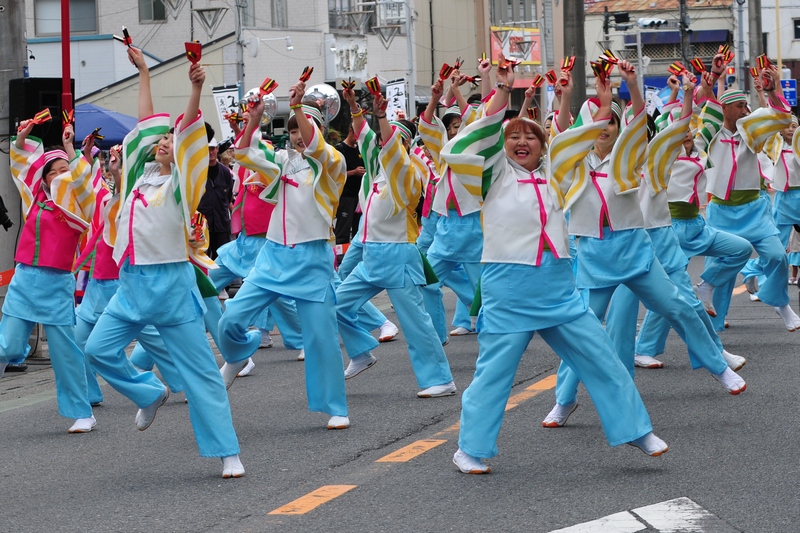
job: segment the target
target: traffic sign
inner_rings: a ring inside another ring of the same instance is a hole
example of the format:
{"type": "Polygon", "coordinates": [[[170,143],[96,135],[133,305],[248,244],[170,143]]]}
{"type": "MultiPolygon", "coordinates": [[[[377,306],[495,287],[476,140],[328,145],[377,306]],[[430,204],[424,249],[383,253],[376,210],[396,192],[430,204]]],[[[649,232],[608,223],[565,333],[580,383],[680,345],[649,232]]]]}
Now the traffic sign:
{"type": "Polygon", "coordinates": [[[783,94],[789,105],[793,107],[798,105],[797,98],[797,79],[781,79],[781,85],[783,90],[783,94]]]}

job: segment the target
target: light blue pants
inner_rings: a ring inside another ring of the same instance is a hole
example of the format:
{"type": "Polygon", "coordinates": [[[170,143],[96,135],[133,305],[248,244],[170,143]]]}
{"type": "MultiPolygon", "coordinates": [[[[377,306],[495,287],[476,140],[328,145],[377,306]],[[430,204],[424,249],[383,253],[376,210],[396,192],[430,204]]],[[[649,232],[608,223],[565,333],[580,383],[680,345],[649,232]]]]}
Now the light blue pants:
{"type": "MultiPolygon", "coordinates": [[[[439,339],[443,343],[447,340],[448,336],[443,296],[441,288],[443,284],[447,284],[456,294],[465,307],[468,315],[470,307],[476,291],[481,269],[481,263],[458,263],[432,256],[428,256],[428,261],[440,282],[425,286],[422,291],[425,308],[430,316],[439,339]],[[462,266],[465,277],[450,275],[459,264],[462,266]]],[[[471,326],[464,326],[469,330],[471,326]]]]}
{"type": "MultiPolygon", "coordinates": [[[[344,369],[341,350],[337,341],[338,336],[335,305],[335,294],[330,287],[324,302],[315,302],[299,299],[295,300],[304,336],[306,389],[310,411],[327,413],[332,416],[347,416],[348,412],[345,394],[344,369]]],[[[257,350],[260,342],[260,332],[247,332],[247,325],[255,321],[264,308],[272,304],[280,295],[275,292],[259,287],[245,279],[235,298],[228,300],[225,312],[220,321],[220,350],[230,362],[244,361],[257,350]]]]}
{"type": "MultiPolygon", "coordinates": [[[[688,346],[700,353],[709,354],[720,353],[719,349],[709,335],[703,322],[699,319],[695,310],[679,293],[678,289],[668,276],[659,262],[654,258],[649,271],[623,282],[642,302],[648,310],[653,310],[665,318],[688,346]]],[[[577,400],[579,377],[562,361],[558,371],[556,390],[556,402],[561,405],[569,405],[577,400]]],[[[589,290],[590,307],[600,319],[604,318],[611,298],[617,285],[589,290]]],[[[716,372],[724,371],[724,367],[716,372]]],[[[630,372],[632,362],[628,367],[630,372]]]]}
{"type": "MultiPolygon", "coordinates": [[[[594,403],[609,444],[615,446],[634,440],[652,431],[650,419],[635,385],[615,354],[614,348],[596,317],[589,310],[579,318],[566,324],[539,330],[539,334],[562,360],[562,366],[567,365],[580,375],[594,403]]],[[[462,396],[462,410],[460,424],[459,447],[466,453],[474,457],[487,458],[497,455],[497,439],[519,362],[535,332],[495,334],[480,332],[478,338],[480,349],[473,380],[462,396]]]]}
{"type": "MultiPolygon", "coordinates": [[[[84,354],[75,342],[75,326],[60,326],[44,324],[44,330],[47,337],[51,363],[55,376],[58,410],[61,416],[72,419],[87,418],[92,416],[92,409],[89,402],[84,359],[84,354]]],[[[27,342],[36,323],[4,314],[0,320],[0,363],[22,362],[31,349],[27,342]]]]}
{"type": "MultiPolygon", "coordinates": [[[[636,334],[636,324],[639,306],[639,300],[631,290],[623,285],[618,287],[613,296],[606,321],[606,327],[625,366],[633,373],[633,362],[635,354],[654,357],[663,353],[670,327],[669,322],[653,311],[647,311],[637,339],[636,334]],[[625,338],[614,339],[618,336],[625,338]]],[[[718,350],[710,353],[696,350],[687,345],[690,362],[693,369],[704,368],[715,375],[724,371],[727,365],[722,355],[723,346],[702,303],[697,299],[691,284],[691,280],[686,270],[679,270],[668,274],[683,298],[692,305],[718,350]]]]}
{"type": "MultiPolygon", "coordinates": [[[[257,319],[251,324],[262,329],[271,330],[273,323],[277,325],[280,331],[282,340],[286,349],[297,350],[303,349],[302,332],[294,301],[288,298],[281,297],[267,307],[257,319]]],[[[239,277],[224,264],[218,263],[219,268],[209,270],[209,276],[217,290],[220,291],[239,277]]]]}
{"type": "MultiPolygon", "coordinates": [[[[158,367],[171,392],[180,392],[185,388],[178,372],[170,357],[166,347],[155,329],[148,326],[137,336],[138,343],[130,355],[130,360],[138,369],[152,371],[156,358],[152,357],[149,352],[154,352],[158,354],[158,360],[162,362],[158,367]],[[144,337],[141,333],[145,332],[144,337]]],[[[222,306],[217,296],[202,298],[208,310],[203,317],[204,326],[216,344],[218,340],[218,322],[222,315],[222,306]]]]}
{"type": "MultiPolygon", "coordinates": [[[[406,338],[411,362],[419,387],[423,388],[450,383],[453,379],[446,356],[435,332],[430,317],[423,307],[421,290],[406,272],[404,287],[386,289],[406,338]]],[[[357,310],[373,296],[384,289],[365,280],[362,276],[360,266],[356,268],[338,288],[336,292],[339,329],[346,351],[352,357],[363,353],[375,347],[377,343],[367,330],[359,326],[357,318],[357,310]]]]}
{"type": "MultiPolygon", "coordinates": [[[[233,426],[227,394],[220,373],[206,337],[202,318],[198,317],[192,321],[170,326],[155,326],[169,355],[169,360],[160,359],[157,351],[150,352],[159,368],[173,364],[184,384],[192,424],[200,455],[206,457],[224,457],[239,454],[239,445],[233,426]]],[[[86,349],[93,367],[113,388],[133,401],[141,409],[156,401],[164,389],[164,384],[151,372],[139,372],[125,355],[123,350],[143,329],[143,325],[118,318],[106,312],[101,316],[87,342],[86,349]]]]}
{"type": "MultiPolygon", "coordinates": [[[[748,261],[741,273],[744,278],[758,277],[759,283],[758,297],[764,304],[775,307],[781,307],[789,304],[788,283],[788,257],[785,249],[778,235],[774,235],[751,243],[759,257],[754,261],[748,261]]],[[[711,320],[717,331],[723,331],[725,316],[720,313],[717,304],[719,300],[721,308],[728,310],[735,285],[735,279],[718,288],[714,291],[713,303],[719,314],[711,320]]]]}
{"type": "MultiPolygon", "coordinates": [[[[363,259],[363,247],[358,239],[362,238],[359,229],[343,258],[337,272],[339,278],[342,282],[346,280],[355,268],[363,259]]],[[[358,322],[359,326],[369,331],[376,329],[385,323],[387,319],[383,313],[368,299],[358,311],[358,322]]],[[[361,217],[362,222],[365,217],[361,217]]]]}

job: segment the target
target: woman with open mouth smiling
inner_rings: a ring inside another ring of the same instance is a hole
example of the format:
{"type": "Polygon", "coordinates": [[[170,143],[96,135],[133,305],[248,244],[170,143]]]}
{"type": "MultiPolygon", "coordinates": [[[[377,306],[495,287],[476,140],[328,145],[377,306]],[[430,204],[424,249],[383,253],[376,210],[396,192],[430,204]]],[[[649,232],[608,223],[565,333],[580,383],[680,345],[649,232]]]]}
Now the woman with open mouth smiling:
{"type": "Polygon", "coordinates": [[[601,105],[593,119],[563,135],[570,140],[548,154],[544,150],[544,132],[538,124],[526,118],[514,118],[503,127],[502,121],[515,75],[510,67],[498,69],[497,91],[488,104],[485,116],[472,124],[443,148],[442,157],[461,175],[467,189],[479,191],[475,199],[482,203],[484,240],[481,296],[483,305],[479,317],[479,354],[473,381],[463,395],[459,447],[453,459],[460,472],[475,474],[490,472],[483,459],[497,455],[497,439],[518,364],[536,331],[570,367],[575,369],[591,393],[609,443],[614,446],[629,442],[656,456],[666,450],[666,444],[653,434],[649,416],[628,372],[618,358],[608,336],[577,290],[569,250],[567,226],[563,211],[564,197],[570,185],[569,175],[611,119],[611,88],[609,82],[597,82],[601,105]],[[660,443],[658,447],[649,446],[650,441],[660,443]]]}

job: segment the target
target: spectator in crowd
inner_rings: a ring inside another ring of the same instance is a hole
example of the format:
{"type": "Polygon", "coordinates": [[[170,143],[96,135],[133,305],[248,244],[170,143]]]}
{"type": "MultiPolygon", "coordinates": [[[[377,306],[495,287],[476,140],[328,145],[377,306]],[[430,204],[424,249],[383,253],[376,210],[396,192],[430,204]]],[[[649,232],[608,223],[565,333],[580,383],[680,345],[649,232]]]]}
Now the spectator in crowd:
{"type": "Polygon", "coordinates": [[[334,222],[334,231],[336,239],[336,244],[342,244],[349,243],[357,231],[360,214],[356,212],[358,205],[358,193],[365,170],[360,152],[358,148],[356,136],[351,124],[348,129],[348,136],[334,147],[344,156],[347,168],[347,178],[340,199],[334,222]]]}
{"type": "Polygon", "coordinates": [[[215,260],[217,256],[217,249],[231,240],[231,212],[233,201],[233,188],[234,182],[232,173],[228,167],[218,162],[218,153],[219,143],[213,136],[215,131],[206,123],[206,129],[209,136],[209,160],[208,177],[205,190],[197,210],[206,217],[208,223],[209,237],[208,257],[215,260]]]}

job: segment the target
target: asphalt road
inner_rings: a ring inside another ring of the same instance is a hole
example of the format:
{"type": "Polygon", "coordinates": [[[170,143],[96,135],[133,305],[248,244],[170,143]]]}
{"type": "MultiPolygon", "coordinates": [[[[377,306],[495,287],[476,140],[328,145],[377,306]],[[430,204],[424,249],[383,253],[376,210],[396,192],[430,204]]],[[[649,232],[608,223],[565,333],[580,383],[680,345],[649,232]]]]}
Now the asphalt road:
{"type": "MultiPolygon", "coordinates": [[[[691,371],[684,344],[671,332],[662,370],[638,370],[636,380],[658,435],[671,445],[668,454],[652,459],[631,446],[608,447],[586,390],[580,391],[580,406],[563,429],[543,429],[540,422],[554,404],[553,377],[559,359],[537,336],[520,364],[499,441],[500,455],[490,460],[491,475],[463,476],[450,462],[456,447],[461,394],[471,380],[478,349],[477,336],[453,338],[446,350],[459,391],[455,397],[419,400],[403,337],[376,349],[377,365],[347,383],[352,428],[341,431],[325,430],[326,415],[307,412],[302,363],[276,339],[276,347],[257,352],[252,375],[237,380],[229,392],[246,477],[222,481],[220,460],[198,457],[182,394],[172,396],[145,433],[134,427],[135,406],[104,384],[105,402],[95,410],[97,430],[83,435],[66,434],[71,422],[57,415],[52,370],[37,366],[22,374],[7,374],[0,382],[0,449],[4,450],[0,475],[0,532],[38,531],[337,531],[510,531],[547,532],[677,498],[689,498],[714,520],[671,530],[644,524],[642,531],[790,532],[800,530],[800,465],[793,445],[800,440],[798,401],[800,334],[787,332],[774,309],[750,301],[746,293],[734,296],[729,328],[721,337],[727,349],[749,359],[741,373],[749,386],[743,394],[731,397],[705,370],[691,371]]],[[[384,294],[374,300],[394,320],[384,294]]],[[[793,308],[798,309],[797,287],[790,287],[793,308]]],[[[596,531],[624,531],[620,526],[607,526],[596,531]]],[[[452,293],[445,298],[450,313],[454,303],[452,293]]]]}

